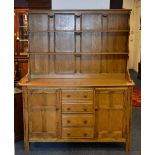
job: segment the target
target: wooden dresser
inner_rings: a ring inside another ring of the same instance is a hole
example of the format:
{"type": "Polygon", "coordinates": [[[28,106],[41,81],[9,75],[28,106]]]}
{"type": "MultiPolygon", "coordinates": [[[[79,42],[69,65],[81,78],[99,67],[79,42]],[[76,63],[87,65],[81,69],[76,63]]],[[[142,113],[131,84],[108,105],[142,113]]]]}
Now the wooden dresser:
{"type": "Polygon", "coordinates": [[[126,151],[130,150],[131,124],[131,103],[132,89],[134,84],[131,80],[129,75],[128,68],[129,50],[128,45],[129,31],[130,33],[129,24],[130,10],[123,10],[65,10],[61,11],[57,10],[53,11],[49,10],[29,10],[29,74],[20,81],[23,90],[24,128],[24,140],[25,150],[29,151],[29,143],[32,142],[122,142],[126,144],[126,151]]]}

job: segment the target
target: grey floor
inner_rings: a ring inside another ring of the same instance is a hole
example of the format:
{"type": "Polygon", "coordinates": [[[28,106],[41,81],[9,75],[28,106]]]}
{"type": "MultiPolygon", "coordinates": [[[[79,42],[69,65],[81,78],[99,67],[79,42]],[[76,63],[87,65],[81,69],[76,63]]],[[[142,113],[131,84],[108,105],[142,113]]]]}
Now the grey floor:
{"type": "Polygon", "coordinates": [[[141,153],[141,127],[141,109],[139,108],[133,108],[133,114],[132,136],[132,144],[131,151],[127,153],[124,150],[124,144],[120,143],[31,143],[30,147],[30,151],[28,153],[24,152],[23,143],[23,141],[20,141],[15,144],[15,155],[140,155],[141,153]]]}
{"type": "MultiPolygon", "coordinates": [[[[124,145],[125,144],[119,143],[31,143],[29,152],[24,152],[23,143],[23,141],[18,141],[20,142],[15,143],[15,155],[140,155],[141,153],[141,108],[133,108],[132,117],[133,121],[132,122],[132,142],[131,151],[129,152],[125,152],[124,145]]],[[[134,73],[134,70],[130,70],[131,77],[134,81],[137,87],[141,88],[141,81],[137,79],[137,75],[135,71],[134,73]]]]}

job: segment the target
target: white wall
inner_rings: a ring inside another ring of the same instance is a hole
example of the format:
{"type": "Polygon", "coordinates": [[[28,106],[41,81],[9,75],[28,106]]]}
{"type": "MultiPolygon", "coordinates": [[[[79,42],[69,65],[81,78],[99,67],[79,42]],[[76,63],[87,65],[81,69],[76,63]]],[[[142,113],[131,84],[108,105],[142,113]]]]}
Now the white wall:
{"type": "Polygon", "coordinates": [[[110,7],[110,0],[52,0],[52,8],[53,10],[57,10],[62,9],[60,10],[69,9],[109,9],[110,7]]]}
{"type": "Polygon", "coordinates": [[[130,9],[132,9],[130,20],[130,30],[129,47],[130,52],[129,57],[129,68],[133,69],[137,71],[138,71],[138,62],[140,62],[141,50],[141,35],[140,24],[141,8],[141,0],[123,0],[123,8],[130,9]]]}

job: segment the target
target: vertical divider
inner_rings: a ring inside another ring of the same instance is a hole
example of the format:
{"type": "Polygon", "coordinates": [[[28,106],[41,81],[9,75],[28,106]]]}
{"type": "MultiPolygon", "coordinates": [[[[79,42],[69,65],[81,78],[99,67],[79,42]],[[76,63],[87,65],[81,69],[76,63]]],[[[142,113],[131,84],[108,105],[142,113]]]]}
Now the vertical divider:
{"type": "Polygon", "coordinates": [[[80,33],[81,30],[81,15],[77,14],[75,14],[75,51],[76,55],[75,53],[76,60],[75,58],[76,62],[76,73],[80,73],[80,64],[81,60],[80,62],[81,54],[80,56],[81,48],[81,31],[80,33]],[[80,26],[78,29],[77,24],[79,24],[80,26]],[[79,33],[77,32],[78,30],[79,32],[79,33]]]}
{"type": "MultiPolygon", "coordinates": [[[[50,52],[50,18],[51,18],[48,14],[48,32],[47,30],[48,36],[48,52],[50,52]]],[[[48,74],[50,74],[50,55],[48,53],[48,74]]]]}
{"type": "MultiPolygon", "coordinates": [[[[82,35],[83,31],[82,24],[82,18],[83,14],[81,14],[80,19],[80,32],[81,30],[80,37],[80,55],[82,52],[82,35]]],[[[79,60],[80,62],[79,69],[80,67],[79,71],[81,74],[81,60],[82,62],[81,57],[81,55],[79,59],[81,59],[79,60]]]]}
{"type": "MultiPolygon", "coordinates": [[[[56,41],[56,36],[55,32],[56,34],[55,29],[56,31],[55,24],[55,14],[53,14],[53,28],[54,32],[53,30],[54,34],[54,43],[53,41],[54,51],[53,52],[55,53],[55,49],[56,41]]],[[[54,69],[54,73],[56,73],[56,67],[55,69],[56,65],[55,66],[56,62],[56,56],[54,53],[53,57],[54,61],[53,65],[54,63],[54,67],[53,67],[54,69]]]]}
{"type": "MultiPolygon", "coordinates": [[[[106,36],[107,42],[106,40],[107,45],[108,49],[107,47],[107,52],[109,52],[109,31],[108,33],[109,29],[109,17],[107,17],[107,29],[106,36]]],[[[110,55],[105,55],[106,59],[106,65],[107,73],[110,73],[111,72],[109,68],[110,68],[110,61],[109,63],[110,59],[108,59],[112,56],[110,55]]],[[[109,15],[109,14],[108,13],[108,15],[109,15]]],[[[110,15],[111,15],[111,14],[110,13],[110,15]]],[[[112,52],[113,52],[113,51],[112,50],[112,52]]]]}
{"type": "MultiPolygon", "coordinates": [[[[101,48],[100,53],[104,52],[103,51],[103,15],[101,15],[101,48]]],[[[102,55],[100,55],[100,73],[102,73],[102,55]]]]}
{"type": "Polygon", "coordinates": [[[77,17],[76,19],[76,14],[74,14],[74,58],[75,64],[74,73],[77,73],[77,58],[75,54],[77,51],[76,47],[77,48],[76,46],[77,44],[76,36],[77,38],[76,32],[75,34],[76,28],[76,23],[77,17]]]}

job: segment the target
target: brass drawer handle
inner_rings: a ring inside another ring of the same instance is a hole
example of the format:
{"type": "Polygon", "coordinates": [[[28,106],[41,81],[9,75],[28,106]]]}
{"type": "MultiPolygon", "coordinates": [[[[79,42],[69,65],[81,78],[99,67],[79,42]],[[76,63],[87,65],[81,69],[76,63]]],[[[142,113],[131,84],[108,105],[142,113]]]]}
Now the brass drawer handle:
{"type": "Polygon", "coordinates": [[[98,111],[98,108],[96,106],[95,111],[98,111]]]}
{"type": "Polygon", "coordinates": [[[66,96],[69,98],[72,96],[68,95],[66,96]]]}
{"type": "Polygon", "coordinates": [[[105,14],[102,15],[103,17],[107,17],[107,15],[105,14]]]}
{"type": "Polygon", "coordinates": [[[87,124],[87,120],[86,120],[82,123],[87,124]]]}
{"type": "Polygon", "coordinates": [[[67,123],[71,123],[71,121],[69,120],[67,120],[67,123]]]}
{"type": "Polygon", "coordinates": [[[88,134],[86,133],[85,133],[83,134],[85,138],[88,134]]]}
{"type": "Polygon", "coordinates": [[[82,109],[85,111],[87,111],[87,108],[82,109]]]}
{"type": "Polygon", "coordinates": [[[69,111],[72,109],[68,108],[66,109],[69,111]]]}
{"type": "Polygon", "coordinates": [[[87,98],[87,95],[84,95],[84,98],[87,98]]]}

